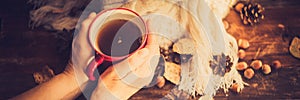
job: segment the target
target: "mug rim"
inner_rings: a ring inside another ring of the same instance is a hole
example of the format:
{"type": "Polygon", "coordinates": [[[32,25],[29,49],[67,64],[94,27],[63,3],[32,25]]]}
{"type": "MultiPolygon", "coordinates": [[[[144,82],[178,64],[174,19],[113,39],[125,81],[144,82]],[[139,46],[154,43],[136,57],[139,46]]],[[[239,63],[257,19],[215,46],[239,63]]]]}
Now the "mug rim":
{"type": "Polygon", "coordinates": [[[123,59],[131,55],[136,52],[136,51],[141,49],[145,47],[147,39],[148,34],[148,32],[149,34],[147,25],[142,17],[136,12],[132,10],[127,8],[123,8],[119,7],[120,8],[113,8],[104,10],[97,14],[95,18],[92,21],[88,28],[88,40],[90,44],[97,54],[100,54],[97,56],[103,57],[101,58],[105,58],[103,59],[107,61],[112,61],[119,60],[123,59]],[[92,33],[91,32],[91,28],[95,23],[96,20],[104,13],[109,11],[113,11],[111,10],[123,10],[131,12],[135,15],[140,19],[142,20],[142,23],[145,27],[144,39],[138,49],[133,52],[129,54],[122,56],[109,56],[100,51],[100,48],[99,51],[96,49],[95,45],[93,45],[91,38],[90,39],[92,33]]]}

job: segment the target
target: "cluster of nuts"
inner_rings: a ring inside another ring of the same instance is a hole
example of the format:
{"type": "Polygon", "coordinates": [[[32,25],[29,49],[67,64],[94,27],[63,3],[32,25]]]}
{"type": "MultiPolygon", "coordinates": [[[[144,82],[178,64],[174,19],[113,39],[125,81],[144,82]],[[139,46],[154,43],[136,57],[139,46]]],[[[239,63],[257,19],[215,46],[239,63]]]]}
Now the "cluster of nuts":
{"type": "MultiPolygon", "coordinates": [[[[253,78],[255,74],[255,70],[261,70],[265,75],[270,74],[272,69],[280,69],[281,67],[282,66],[280,61],[278,60],[273,61],[271,65],[271,66],[268,64],[262,64],[264,63],[260,60],[256,59],[251,62],[249,66],[246,61],[241,61],[236,65],[236,69],[241,72],[242,72],[245,78],[247,79],[251,79],[253,78]]],[[[245,50],[250,47],[250,42],[249,44],[248,40],[243,39],[239,39],[238,42],[239,49],[238,54],[239,59],[243,60],[246,56],[246,52],[245,50]]],[[[236,92],[234,93],[239,93],[241,90],[240,86],[236,83],[233,83],[231,87],[231,91],[236,92]]]]}
{"type": "Polygon", "coordinates": [[[277,69],[281,68],[281,64],[279,60],[277,60],[273,61],[271,66],[268,64],[263,64],[261,60],[255,60],[251,62],[250,66],[248,66],[248,64],[244,61],[238,63],[236,67],[236,69],[240,71],[244,71],[244,77],[248,79],[251,79],[254,75],[255,74],[254,70],[261,70],[265,75],[266,73],[266,75],[271,73],[272,69],[271,67],[273,67],[273,69],[277,69]]]}
{"type": "MultiPolygon", "coordinates": [[[[267,75],[268,74],[270,74],[272,69],[270,65],[268,64],[262,64],[264,63],[260,60],[253,60],[250,64],[250,66],[248,66],[248,64],[244,61],[239,62],[236,66],[236,69],[240,71],[244,71],[243,73],[245,78],[249,79],[253,78],[254,74],[255,76],[255,71],[253,70],[262,70],[263,73],[267,75]]],[[[238,45],[240,49],[238,52],[238,56],[240,59],[244,59],[246,55],[245,49],[249,48],[250,45],[248,41],[244,39],[239,39],[238,41],[238,45]]],[[[274,69],[278,69],[281,68],[281,64],[279,60],[276,60],[272,62],[272,66],[274,69]]]]}

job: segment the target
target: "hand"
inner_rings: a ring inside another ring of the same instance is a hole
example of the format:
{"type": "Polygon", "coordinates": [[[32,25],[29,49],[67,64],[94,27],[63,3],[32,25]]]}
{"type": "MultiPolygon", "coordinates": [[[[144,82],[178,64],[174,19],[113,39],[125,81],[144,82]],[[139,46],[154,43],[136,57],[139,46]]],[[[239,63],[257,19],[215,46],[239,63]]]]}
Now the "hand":
{"type": "Polygon", "coordinates": [[[157,43],[155,43],[155,35],[148,35],[147,43],[144,49],[139,50],[135,53],[123,61],[110,67],[101,75],[99,81],[98,79],[98,84],[91,97],[91,99],[127,99],[135,93],[140,89],[150,83],[154,75],[154,72],[158,63],[159,59],[159,47],[157,43]]]}
{"type": "Polygon", "coordinates": [[[72,66],[68,66],[65,71],[64,73],[70,73],[74,75],[77,81],[80,86],[89,80],[86,74],[85,75],[85,71],[89,63],[94,56],[94,51],[92,47],[89,42],[88,37],[88,28],[93,19],[96,17],[96,13],[92,12],[87,19],[82,22],[79,32],[75,31],[72,46],[72,55],[71,60],[72,66]]]}

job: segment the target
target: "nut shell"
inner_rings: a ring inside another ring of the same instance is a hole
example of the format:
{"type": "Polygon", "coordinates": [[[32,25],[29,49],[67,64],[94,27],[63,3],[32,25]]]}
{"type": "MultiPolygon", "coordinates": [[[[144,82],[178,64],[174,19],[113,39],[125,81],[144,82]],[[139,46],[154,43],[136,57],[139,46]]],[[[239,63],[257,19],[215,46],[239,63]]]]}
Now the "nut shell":
{"type": "Polygon", "coordinates": [[[245,49],[249,48],[250,44],[248,40],[243,39],[239,39],[238,42],[238,46],[241,48],[245,49]]]}
{"type": "Polygon", "coordinates": [[[271,69],[270,65],[266,64],[265,63],[262,67],[262,70],[264,74],[270,74],[271,73],[271,69]]]}
{"type": "Polygon", "coordinates": [[[253,69],[249,68],[245,70],[244,73],[244,77],[248,79],[252,79],[254,75],[255,74],[253,69]]]}
{"type": "Polygon", "coordinates": [[[244,59],[246,55],[245,51],[241,49],[241,50],[238,51],[238,56],[240,59],[244,59]]]}
{"type": "Polygon", "coordinates": [[[280,61],[278,60],[276,60],[272,62],[272,66],[276,69],[280,69],[282,66],[280,61]]]}
{"type": "Polygon", "coordinates": [[[231,90],[236,93],[240,93],[241,92],[241,88],[237,83],[233,83],[235,84],[232,84],[231,90]]]}
{"type": "Polygon", "coordinates": [[[245,70],[248,66],[249,65],[245,62],[240,62],[236,65],[236,69],[242,71],[240,70],[245,70]]]}
{"type": "Polygon", "coordinates": [[[253,69],[258,70],[262,67],[262,61],[260,60],[256,60],[252,61],[252,63],[250,65],[253,69]]]}

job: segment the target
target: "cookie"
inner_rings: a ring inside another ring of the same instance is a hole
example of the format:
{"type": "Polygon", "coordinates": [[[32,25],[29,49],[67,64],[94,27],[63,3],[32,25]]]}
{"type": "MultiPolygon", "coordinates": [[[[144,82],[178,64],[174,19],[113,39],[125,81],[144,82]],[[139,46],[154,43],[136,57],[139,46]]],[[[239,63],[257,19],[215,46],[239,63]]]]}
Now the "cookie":
{"type": "Polygon", "coordinates": [[[173,47],[173,51],[178,53],[181,54],[191,54],[195,51],[195,47],[194,47],[195,45],[192,39],[186,38],[182,38],[184,39],[181,39],[175,43],[174,43],[173,47]]]}
{"type": "Polygon", "coordinates": [[[180,80],[181,67],[178,65],[174,63],[168,62],[166,62],[165,67],[165,72],[163,76],[168,80],[173,83],[177,85],[179,84],[180,80]]]}

